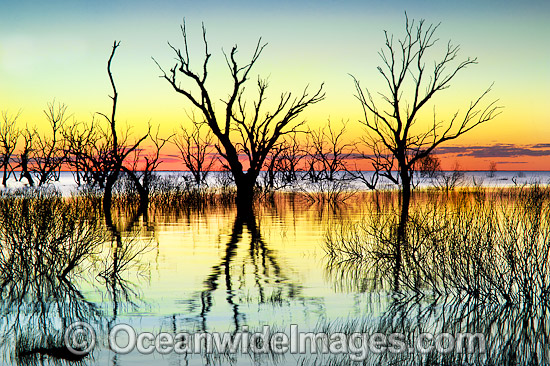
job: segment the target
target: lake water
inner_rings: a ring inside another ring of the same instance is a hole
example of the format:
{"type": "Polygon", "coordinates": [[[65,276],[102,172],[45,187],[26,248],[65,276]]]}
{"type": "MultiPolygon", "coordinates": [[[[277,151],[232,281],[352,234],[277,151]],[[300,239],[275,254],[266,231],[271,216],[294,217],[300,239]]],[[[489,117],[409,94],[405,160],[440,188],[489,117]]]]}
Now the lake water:
{"type": "MultiPolygon", "coordinates": [[[[201,212],[161,213],[151,218],[139,240],[150,241],[150,250],[139,259],[147,267],[141,278],[132,281],[138,289],[135,308],[126,303],[117,305],[126,310],[118,313],[116,322],[127,323],[142,331],[161,332],[206,331],[232,332],[246,325],[253,329],[262,329],[263,324],[284,330],[295,323],[304,331],[314,329],[321,321],[372,314],[373,304],[372,294],[342,290],[325,269],[324,237],[329,224],[344,219],[358,219],[362,214],[360,207],[335,210],[317,205],[311,205],[301,200],[294,201],[282,199],[274,205],[261,205],[254,218],[256,222],[240,222],[233,208],[211,208],[201,212]]],[[[97,353],[98,360],[116,358],[117,365],[149,364],[153,358],[160,364],[177,364],[177,355],[147,357],[136,353],[116,356],[105,350],[97,353]]],[[[101,291],[90,291],[87,295],[90,299],[102,297],[101,291]]],[[[195,357],[190,364],[203,364],[201,357],[195,357]]],[[[296,365],[296,360],[292,358],[280,364],[296,365]]],[[[244,357],[237,364],[246,364],[251,361],[244,357]]],[[[101,306],[113,307],[107,303],[101,306]]]]}
{"type": "MultiPolygon", "coordinates": [[[[107,243],[102,251],[89,258],[80,267],[80,274],[71,279],[69,295],[62,293],[62,303],[68,307],[66,318],[60,318],[56,311],[40,314],[38,323],[34,323],[33,317],[39,306],[33,305],[33,293],[23,301],[31,310],[13,316],[13,304],[2,307],[5,315],[1,328],[5,331],[16,318],[25,337],[43,337],[49,327],[56,328],[66,320],[85,320],[91,324],[98,336],[93,354],[76,363],[90,365],[185,365],[228,364],[231,359],[235,365],[270,364],[284,365],[316,364],[315,357],[287,353],[282,357],[249,355],[210,357],[206,355],[179,355],[174,352],[164,355],[155,352],[145,355],[135,350],[127,354],[117,354],[108,348],[108,332],[118,324],[129,324],[138,332],[165,333],[236,332],[246,326],[253,332],[268,324],[273,331],[289,332],[293,323],[302,331],[320,330],[328,324],[344,325],[356,321],[378,324],[383,320],[394,298],[390,291],[382,288],[373,291],[361,276],[331,270],[324,248],[326,235],[341,223],[358,221],[372,213],[375,202],[372,194],[362,193],[339,205],[313,203],[290,194],[281,194],[272,202],[263,202],[257,206],[253,217],[240,218],[232,205],[212,205],[201,209],[153,206],[145,217],[139,215],[133,222],[131,212],[114,209],[114,219],[121,240],[107,243]],[[115,247],[118,251],[116,261],[121,273],[107,277],[105,269],[115,265],[115,247]],[[43,321],[45,329],[37,329],[43,321]]],[[[8,341],[13,334],[3,333],[2,364],[18,364],[11,358],[12,346],[8,341]]],[[[497,177],[484,178],[484,184],[510,182],[515,175],[497,171],[497,177]]],[[[72,364],[67,361],[44,356],[27,364],[72,364]]],[[[545,174],[532,172],[518,178],[526,182],[546,179],[545,174]]],[[[64,172],[60,185],[65,193],[73,188],[69,175],[64,172]]],[[[126,339],[122,332],[117,340],[124,346],[126,339]]]]}
{"type": "MultiPolygon", "coordinates": [[[[459,171],[459,176],[455,183],[455,187],[473,186],[494,187],[509,187],[535,183],[544,184],[550,184],[550,171],[497,171],[492,173],[485,171],[459,171]]],[[[450,181],[453,172],[443,172],[437,177],[426,177],[416,176],[415,183],[417,188],[440,187],[444,187],[446,182],[450,181]]],[[[76,188],[75,182],[72,173],[68,172],[61,172],[59,181],[53,184],[66,195],[76,188]]],[[[317,190],[326,186],[313,184],[303,180],[295,183],[291,186],[283,188],[283,191],[308,191],[317,190]]],[[[211,172],[208,176],[207,181],[210,187],[220,186],[220,182],[227,174],[218,172],[211,172]]],[[[366,190],[366,186],[359,179],[353,179],[346,182],[345,188],[353,190],[366,190]]],[[[161,171],[156,173],[161,177],[175,177],[190,176],[189,172],[167,171],[161,171]]],[[[379,180],[378,189],[395,189],[396,185],[383,177],[379,180]]],[[[16,181],[13,178],[8,181],[8,187],[16,188],[24,186],[25,179],[22,182],[16,181]]],[[[372,172],[361,172],[368,181],[373,176],[372,172]]],[[[261,181],[262,175],[259,176],[261,181]]],[[[342,175],[337,173],[337,176],[342,175]]]]}

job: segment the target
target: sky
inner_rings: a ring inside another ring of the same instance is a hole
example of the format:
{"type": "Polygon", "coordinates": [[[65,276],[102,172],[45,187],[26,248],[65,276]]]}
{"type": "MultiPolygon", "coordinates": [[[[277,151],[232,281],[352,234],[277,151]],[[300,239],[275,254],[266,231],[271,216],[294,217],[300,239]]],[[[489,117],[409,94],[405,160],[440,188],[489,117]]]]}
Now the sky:
{"type": "Polygon", "coordinates": [[[109,112],[111,91],[106,72],[106,64],[114,39],[121,42],[112,67],[119,94],[118,123],[127,124],[136,135],[145,130],[148,123],[161,126],[161,132],[167,136],[179,125],[189,123],[190,103],[171,89],[152,59],[168,69],[174,64],[174,55],[166,42],[181,46],[180,24],[186,20],[192,62],[199,66],[202,58],[201,22],[205,24],[212,58],[208,85],[218,100],[228,95],[230,83],[222,51],[229,51],[234,44],[238,44],[240,61],[247,62],[259,37],[268,44],[255,67],[251,82],[259,75],[269,79],[270,100],[277,99],[281,92],[289,91],[299,95],[308,84],[311,91],[324,82],[325,100],[308,108],[301,117],[313,128],[322,127],[330,119],[334,123],[347,122],[347,138],[353,139],[366,133],[361,125],[362,109],[355,97],[352,75],[373,92],[385,92],[383,81],[376,68],[381,62],[378,52],[384,44],[384,30],[397,36],[403,35],[405,11],[410,19],[442,24],[436,33],[442,46],[449,40],[460,46],[459,58],[477,57],[479,63],[464,70],[435,101],[438,118],[447,119],[457,110],[462,111],[494,82],[488,101],[495,100],[504,108],[498,117],[439,149],[444,168],[452,168],[457,162],[463,170],[484,170],[494,160],[499,170],[550,170],[550,21],[550,1],[468,1],[455,2],[431,1],[278,1],[191,1],[99,0],[94,2],[81,0],[40,2],[0,0],[0,111],[20,113],[20,122],[46,128],[42,110],[52,101],[65,103],[74,120],[89,121],[95,112],[109,112]]]}

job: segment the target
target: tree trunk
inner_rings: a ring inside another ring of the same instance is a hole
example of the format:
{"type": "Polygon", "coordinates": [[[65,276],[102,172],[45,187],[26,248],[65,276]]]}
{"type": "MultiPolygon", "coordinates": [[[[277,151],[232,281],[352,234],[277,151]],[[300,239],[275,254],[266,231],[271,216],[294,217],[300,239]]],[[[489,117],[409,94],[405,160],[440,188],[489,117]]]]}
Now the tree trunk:
{"type": "Polygon", "coordinates": [[[139,210],[142,211],[147,209],[148,208],[149,200],[149,188],[148,186],[147,177],[144,177],[144,181],[143,184],[140,184],[138,179],[137,178],[136,186],[140,199],[139,206],[139,210]]]}
{"type": "Polygon", "coordinates": [[[143,172],[143,184],[139,179],[134,172],[128,169],[123,168],[125,173],[128,175],[133,182],[138,192],[140,198],[139,203],[139,211],[147,210],[149,201],[149,187],[150,175],[149,177],[150,172],[146,171],[143,172]]]}
{"type": "Polygon", "coordinates": [[[237,215],[240,217],[250,217],[253,213],[254,186],[256,179],[247,172],[237,179],[235,181],[237,188],[237,195],[236,199],[237,209],[237,215]]]}
{"type": "Polygon", "coordinates": [[[3,173],[2,185],[5,187],[7,186],[7,169],[5,166],[3,173]]]}
{"type": "Polygon", "coordinates": [[[22,165],[21,178],[25,178],[28,182],[29,186],[33,187],[34,185],[34,181],[29,171],[26,163],[22,165]]]}

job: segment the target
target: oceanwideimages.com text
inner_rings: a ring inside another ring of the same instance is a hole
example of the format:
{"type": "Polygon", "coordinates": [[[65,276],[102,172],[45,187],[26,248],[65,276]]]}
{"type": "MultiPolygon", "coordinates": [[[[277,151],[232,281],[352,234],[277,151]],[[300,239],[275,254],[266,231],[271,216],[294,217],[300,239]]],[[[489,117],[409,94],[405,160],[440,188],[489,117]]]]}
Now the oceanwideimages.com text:
{"type": "MultiPolygon", "coordinates": [[[[435,352],[442,354],[457,353],[471,354],[475,353],[482,354],[486,352],[485,337],[480,333],[460,333],[456,334],[444,333],[435,334],[421,333],[413,337],[400,333],[347,333],[304,332],[294,323],[287,332],[272,330],[269,325],[264,325],[261,331],[251,331],[244,325],[238,332],[182,332],[175,334],[164,332],[156,334],[149,332],[138,332],[129,324],[119,324],[110,329],[108,342],[110,350],[118,354],[126,354],[137,351],[142,354],[171,354],[271,354],[275,355],[292,354],[303,354],[348,355],[352,361],[364,361],[369,353],[376,354],[388,353],[397,354],[414,353],[425,354],[435,352]]],[[[77,326],[71,326],[65,334],[65,342],[68,349],[80,354],[91,351],[96,344],[95,333],[86,323],[78,323],[77,326]]]]}

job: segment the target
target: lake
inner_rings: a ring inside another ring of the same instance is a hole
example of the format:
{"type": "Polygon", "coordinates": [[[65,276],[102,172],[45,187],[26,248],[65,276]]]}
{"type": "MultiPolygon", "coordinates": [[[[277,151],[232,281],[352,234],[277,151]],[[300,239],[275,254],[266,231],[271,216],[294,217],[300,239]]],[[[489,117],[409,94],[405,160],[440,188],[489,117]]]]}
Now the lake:
{"type": "MultiPolygon", "coordinates": [[[[313,201],[303,194],[284,192],[258,202],[253,216],[241,217],[233,205],[213,202],[199,207],[153,202],[146,215],[136,213],[131,203],[114,204],[112,229],[107,231],[101,220],[92,225],[101,214],[95,196],[72,202],[65,188],[64,198],[51,192],[25,202],[24,195],[15,198],[3,197],[3,239],[3,245],[2,364],[171,365],[235,364],[240,365],[353,364],[347,352],[321,356],[308,347],[303,352],[224,354],[161,352],[152,349],[117,353],[109,348],[109,332],[118,325],[130,325],[138,335],[144,333],[174,335],[223,332],[234,336],[247,327],[250,333],[262,332],[267,325],[271,333],[305,332],[382,334],[402,333],[402,342],[386,342],[383,353],[375,343],[364,363],[381,364],[391,361],[412,364],[431,364],[440,358],[408,348],[404,354],[388,354],[388,346],[411,344],[420,331],[435,334],[464,332],[481,333],[491,342],[483,354],[452,354],[449,360],[492,365],[492,355],[504,352],[497,360],[546,363],[549,355],[544,349],[549,333],[541,321],[547,313],[546,291],[550,292],[550,271],[544,258],[548,253],[548,196],[544,187],[502,194],[506,189],[490,187],[444,196],[439,192],[423,192],[417,199],[409,238],[410,253],[403,253],[399,283],[393,281],[392,224],[398,204],[394,192],[360,192],[340,204],[313,201]],[[97,337],[92,354],[74,360],[55,348],[73,322],[89,323],[97,337]],[[464,253],[456,249],[456,242],[473,249],[464,253]],[[78,243],[86,240],[93,243],[81,250],[78,243]],[[349,246],[327,247],[332,240],[349,246]],[[82,228],[65,236],[64,228],[82,228]],[[471,258],[484,258],[484,264],[476,265],[471,258]],[[523,249],[511,252],[512,242],[523,249]],[[48,227],[48,235],[41,237],[42,227],[48,227]],[[106,231],[94,239],[92,231],[106,231]],[[488,227],[494,235],[482,237],[488,227]],[[352,244],[359,243],[359,253],[355,253],[352,244]],[[508,226],[496,227],[495,223],[505,221],[508,226]],[[503,218],[520,218],[513,224],[503,218]],[[519,327],[515,319],[528,322],[519,327]],[[495,221],[479,219],[499,216],[495,221]],[[23,234],[32,231],[32,240],[23,234]],[[53,245],[56,255],[48,254],[53,245]]],[[[129,339],[126,332],[118,332],[115,343],[124,349],[129,339]]],[[[154,340],[146,339],[145,346],[154,345],[154,340]]],[[[521,179],[535,179],[529,173],[521,179]]]]}

